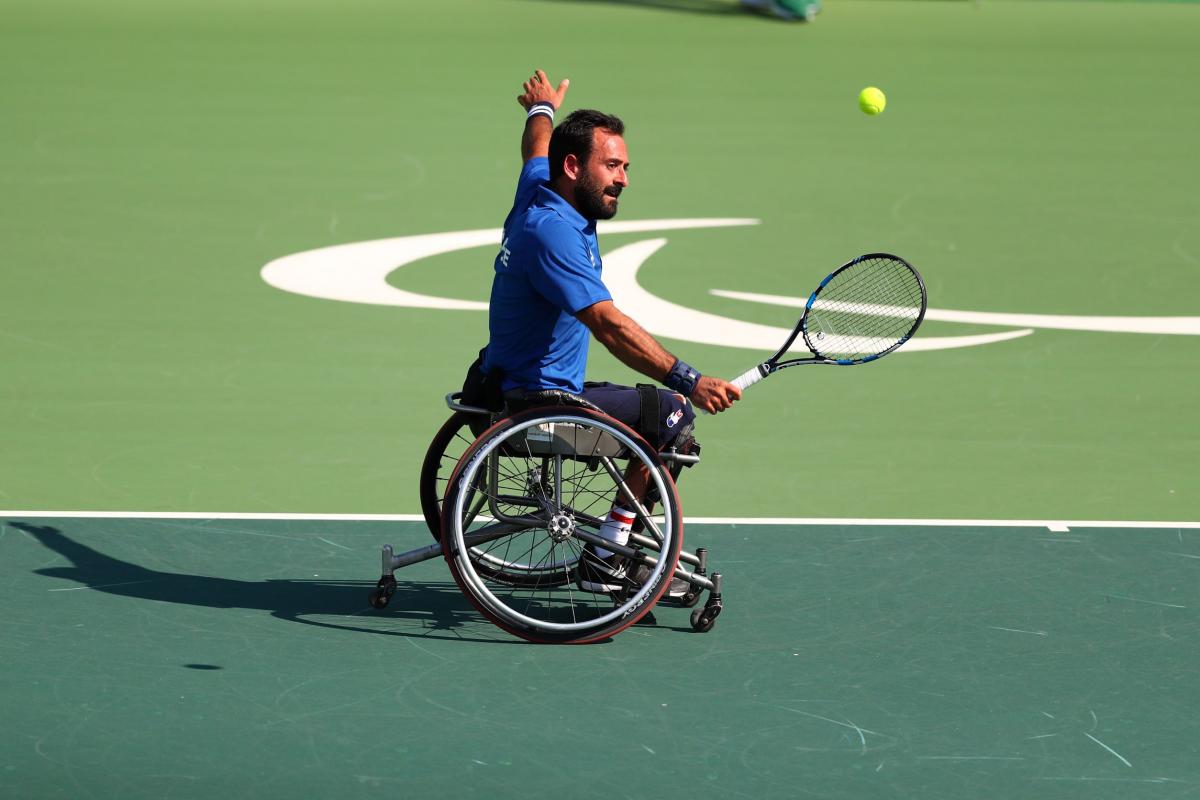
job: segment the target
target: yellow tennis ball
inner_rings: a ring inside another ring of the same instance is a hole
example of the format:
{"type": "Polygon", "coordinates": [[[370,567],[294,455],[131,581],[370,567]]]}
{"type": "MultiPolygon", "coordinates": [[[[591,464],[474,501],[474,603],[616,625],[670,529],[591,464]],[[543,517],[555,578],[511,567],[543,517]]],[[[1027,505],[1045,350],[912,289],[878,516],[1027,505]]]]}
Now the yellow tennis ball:
{"type": "Polygon", "coordinates": [[[876,115],[882,113],[886,106],[886,96],[879,88],[873,87],[867,87],[862,90],[859,95],[859,105],[861,110],[868,115],[876,115]]]}

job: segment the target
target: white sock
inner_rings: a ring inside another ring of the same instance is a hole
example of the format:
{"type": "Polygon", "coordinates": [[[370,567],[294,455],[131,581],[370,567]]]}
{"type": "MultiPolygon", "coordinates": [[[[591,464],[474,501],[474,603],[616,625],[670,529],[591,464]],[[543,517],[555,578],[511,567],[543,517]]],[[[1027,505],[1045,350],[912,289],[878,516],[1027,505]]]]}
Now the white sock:
{"type": "MultiPolygon", "coordinates": [[[[599,529],[599,535],[608,540],[621,545],[627,544],[631,530],[632,523],[636,518],[636,514],[614,506],[599,529]]],[[[600,558],[607,558],[613,552],[597,547],[595,551],[600,558]]]]}

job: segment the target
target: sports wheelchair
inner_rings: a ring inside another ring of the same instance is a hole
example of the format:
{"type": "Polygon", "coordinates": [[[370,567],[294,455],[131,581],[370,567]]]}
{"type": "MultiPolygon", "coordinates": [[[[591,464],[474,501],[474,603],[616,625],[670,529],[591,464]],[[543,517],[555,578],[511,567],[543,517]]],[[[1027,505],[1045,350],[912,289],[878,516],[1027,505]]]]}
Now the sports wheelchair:
{"type": "Polygon", "coordinates": [[[707,574],[707,550],[682,551],[683,522],[675,481],[683,467],[699,463],[699,447],[690,436],[659,453],[631,428],[580,397],[557,390],[526,395],[519,411],[511,406],[500,412],[461,403],[461,393],[447,394],[446,403],[453,413],[433,438],[421,466],[420,495],[423,514],[435,543],[396,555],[391,545],[382,546],[382,576],[369,596],[373,608],[384,609],[397,589],[395,570],[443,555],[458,586],[484,616],[504,630],[536,643],[587,643],[609,638],[642,619],[668,592],[674,576],[686,583],[686,592],[672,600],[693,610],[690,619],[694,631],[710,631],[722,609],[720,573],[707,574]],[[585,544],[599,546],[628,557],[629,576],[620,592],[585,592],[577,584],[575,571],[585,544]],[[628,544],[620,545],[600,537],[598,529],[618,495],[637,515],[628,544]],[[644,498],[634,497],[626,483],[626,471],[640,464],[651,476],[644,498]],[[709,596],[703,606],[696,606],[705,591],[709,596]]]}

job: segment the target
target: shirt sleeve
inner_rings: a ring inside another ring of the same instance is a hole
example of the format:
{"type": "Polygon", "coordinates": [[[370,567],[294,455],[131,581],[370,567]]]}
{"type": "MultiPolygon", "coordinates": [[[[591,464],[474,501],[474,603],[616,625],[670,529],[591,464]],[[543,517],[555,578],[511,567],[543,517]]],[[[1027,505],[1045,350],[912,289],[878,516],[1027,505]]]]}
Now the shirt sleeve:
{"type": "Polygon", "coordinates": [[[525,209],[531,202],[534,194],[539,187],[549,181],[549,162],[548,157],[534,157],[525,162],[519,176],[514,201],[514,209],[525,209]]]}
{"type": "Polygon", "coordinates": [[[542,225],[538,231],[538,251],[528,270],[528,277],[535,290],[558,308],[572,315],[598,302],[613,299],[601,279],[599,269],[595,266],[584,236],[576,229],[564,223],[542,225]]]}

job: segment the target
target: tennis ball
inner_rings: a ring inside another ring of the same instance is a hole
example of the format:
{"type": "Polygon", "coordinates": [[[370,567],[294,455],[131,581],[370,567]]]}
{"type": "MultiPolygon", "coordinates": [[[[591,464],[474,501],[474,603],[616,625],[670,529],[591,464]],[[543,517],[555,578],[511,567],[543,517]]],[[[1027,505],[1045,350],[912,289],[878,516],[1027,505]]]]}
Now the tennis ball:
{"type": "Polygon", "coordinates": [[[879,88],[873,87],[867,87],[862,90],[859,95],[859,105],[862,111],[869,115],[876,115],[882,113],[886,106],[886,96],[879,88]]]}

